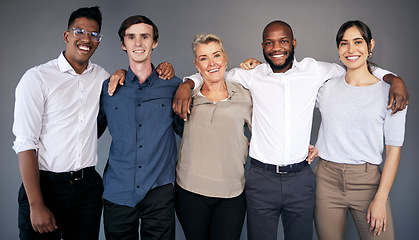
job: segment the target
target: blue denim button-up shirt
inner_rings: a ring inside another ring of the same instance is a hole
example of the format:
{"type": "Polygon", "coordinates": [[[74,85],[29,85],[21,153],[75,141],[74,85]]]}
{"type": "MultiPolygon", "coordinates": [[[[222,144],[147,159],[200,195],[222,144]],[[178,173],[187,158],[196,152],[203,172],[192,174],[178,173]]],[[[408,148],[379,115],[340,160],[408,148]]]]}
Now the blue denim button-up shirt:
{"type": "Polygon", "coordinates": [[[113,96],[109,96],[107,92],[109,79],[103,83],[98,120],[99,137],[108,126],[112,141],[109,153],[109,158],[103,175],[104,187],[103,198],[114,203],[133,207],[142,200],[150,189],[174,182],[177,151],[175,132],[179,134],[183,131],[183,121],[172,111],[172,100],[179,85],[182,81],[176,77],[170,80],[160,79],[153,66],[153,72],[141,85],[137,76],[129,69],[126,76],[125,84],[118,87],[113,96]]]}

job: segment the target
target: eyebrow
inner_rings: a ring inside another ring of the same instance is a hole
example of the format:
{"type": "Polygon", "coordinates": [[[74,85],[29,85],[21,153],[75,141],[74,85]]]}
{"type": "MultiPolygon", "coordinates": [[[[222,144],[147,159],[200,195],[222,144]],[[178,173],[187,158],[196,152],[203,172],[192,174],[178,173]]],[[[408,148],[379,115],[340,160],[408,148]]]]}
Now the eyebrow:
{"type": "MultiPolygon", "coordinates": [[[[360,37],[358,37],[351,40],[356,40],[354,41],[359,40],[364,40],[364,38],[360,37]]],[[[342,39],[341,42],[344,41],[351,41],[347,39],[342,39]]]]}
{"type": "MultiPolygon", "coordinates": [[[[151,36],[151,34],[146,33],[142,33],[138,35],[142,36],[141,37],[147,36],[151,36]]],[[[125,36],[133,36],[137,35],[139,34],[132,33],[127,33],[129,34],[125,34],[125,36]]]]}
{"type": "MultiPolygon", "coordinates": [[[[218,50],[212,53],[213,55],[217,53],[221,53],[223,51],[220,50],[218,50]]],[[[198,58],[203,56],[207,56],[207,54],[203,54],[201,55],[196,56],[198,57],[198,58]]]]}

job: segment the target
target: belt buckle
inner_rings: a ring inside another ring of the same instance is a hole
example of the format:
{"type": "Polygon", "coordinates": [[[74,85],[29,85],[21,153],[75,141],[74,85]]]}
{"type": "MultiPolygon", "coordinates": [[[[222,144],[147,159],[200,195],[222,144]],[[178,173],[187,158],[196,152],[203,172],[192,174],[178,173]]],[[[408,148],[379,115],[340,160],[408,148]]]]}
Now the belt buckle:
{"type": "Polygon", "coordinates": [[[280,171],[280,166],[278,165],[276,165],[276,173],[281,174],[285,174],[289,172],[286,171],[280,171]]]}
{"type": "Polygon", "coordinates": [[[73,181],[77,181],[83,179],[84,175],[84,169],[79,170],[81,171],[81,177],[76,177],[75,175],[76,171],[72,171],[70,172],[71,176],[70,181],[69,179],[70,183],[73,183],[73,181]]]}

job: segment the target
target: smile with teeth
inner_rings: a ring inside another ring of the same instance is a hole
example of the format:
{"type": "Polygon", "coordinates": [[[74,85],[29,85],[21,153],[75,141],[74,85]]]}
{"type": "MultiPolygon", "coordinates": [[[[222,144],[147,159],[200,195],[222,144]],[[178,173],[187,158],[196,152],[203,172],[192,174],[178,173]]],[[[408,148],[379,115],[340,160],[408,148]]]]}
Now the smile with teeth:
{"type": "Polygon", "coordinates": [[[134,53],[144,53],[146,51],[144,50],[135,50],[134,53]]]}
{"type": "Polygon", "coordinates": [[[79,49],[83,51],[88,51],[92,48],[84,45],[79,45],[78,48],[79,49]]]}
{"type": "Polygon", "coordinates": [[[219,68],[216,69],[208,70],[209,74],[210,73],[218,72],[219,68]]]}
{"type": "Polygon", "coordinates": [[[359,56],[349,56],[345,58],[349,61],[355,61],[359,59],[361,57],[359,56]]]}
{"type": "Polygon", "coordinates": [[[276,58],[280,58],[285,56],[285,54],[283,53],[277,53],[273,54],[270,54],[271,57],[276,58]]]}

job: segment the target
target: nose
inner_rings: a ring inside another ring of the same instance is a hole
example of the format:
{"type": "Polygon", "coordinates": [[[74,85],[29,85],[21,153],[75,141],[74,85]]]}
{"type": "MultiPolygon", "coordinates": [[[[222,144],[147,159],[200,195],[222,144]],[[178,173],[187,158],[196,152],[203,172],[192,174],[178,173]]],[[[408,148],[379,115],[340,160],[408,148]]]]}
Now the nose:
{"type": "Polygon", "coordinates": [[[354,47],[356,47],[352,44],[349,44],[349,47],[348,52],[350,53],[354,52],[354,47]]]}
{"type": "Polygon", "coordinates": [[[273,50],[277,50],[281,48],[281,46],[279,42],[274,42],[273,46],[273,50]]]}
{"type": "Polygon", "coordinates": [[[90,34],[88,33],[84,33],[86,34],[83,34],[81,39],[86,42],[90,42],[91,41],[90,36],[90,34]]]}
{"type": "Polygon", "coordinates": [[[209,58],[209,65],[211,66],[215,65],[215,62],[213,58],[209,58]]]}
{"type": "Polygon", "coordinates": [[[141,46],[142,44],[142,39],[140,38],[136,38],[135,41],[135,45],[137,46],[141,46]]]}

